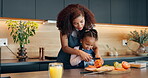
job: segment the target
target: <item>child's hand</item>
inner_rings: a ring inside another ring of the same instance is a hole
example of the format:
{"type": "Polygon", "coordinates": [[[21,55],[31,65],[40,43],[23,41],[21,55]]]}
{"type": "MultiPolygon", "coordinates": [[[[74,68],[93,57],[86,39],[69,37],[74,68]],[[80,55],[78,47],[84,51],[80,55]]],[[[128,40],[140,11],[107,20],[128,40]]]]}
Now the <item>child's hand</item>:
{"type": "Polygon", "coordinates": [[[102,65],[104,64],[104,60],[98,55],[95,55],[95,58],[100,58],[102,65]]]}
{"type": "Polygon", "coordinates": [[[89,54],[81,50],[79,50],[80,56],[82,59],[83,60],[88,62],[89,61],[92,59],[92,56],[89,54]]]}

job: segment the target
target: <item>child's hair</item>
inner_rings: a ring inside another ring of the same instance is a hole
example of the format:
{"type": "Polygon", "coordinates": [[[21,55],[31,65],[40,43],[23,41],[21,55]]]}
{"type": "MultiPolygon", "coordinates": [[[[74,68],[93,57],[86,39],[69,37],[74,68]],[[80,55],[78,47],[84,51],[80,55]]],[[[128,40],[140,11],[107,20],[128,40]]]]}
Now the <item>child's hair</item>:
{"type": "Polygon", "coordinates": [[[88,29],[90,30],[85,30],[85,31],[82,36],[81,39],[85,38],[86,37],[91,37],[95,38],[96,42],[98,39],[98,34],[96,30],[94,29],[88,29]]]}
{"type": "Polygon", "coordinates": [[[95,27],[94,26],[94,24],[96,21],[94,17],[94,14],[87,8],[79,4],[71,4],[69,5],[65,8],[58,14],[57,21],[57,27],[59,31],[60,29],[60,31],[63,35],[67,34],[67,35],[71,33],[71,32],[75,30],[75,26],[74,28],[72,21],[73,22],[74,19],[82,15],[82,17],[83,15],[85,20],[85,24],[84,28],[87,29],[95,27]]]}

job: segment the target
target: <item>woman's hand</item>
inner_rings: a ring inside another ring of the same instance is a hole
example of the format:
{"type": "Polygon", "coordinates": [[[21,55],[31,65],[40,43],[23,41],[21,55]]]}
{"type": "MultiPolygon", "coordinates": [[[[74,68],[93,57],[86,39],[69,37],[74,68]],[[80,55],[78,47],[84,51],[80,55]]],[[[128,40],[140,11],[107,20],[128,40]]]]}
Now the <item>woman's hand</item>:
{"type": "Polygon", "coordinates": [[[89,61],[92,59],[92,56],[89,54],[81,50],[77,50],[79,51],[79,55],[82,59],[83,60],[88,62],[89,61]]]}

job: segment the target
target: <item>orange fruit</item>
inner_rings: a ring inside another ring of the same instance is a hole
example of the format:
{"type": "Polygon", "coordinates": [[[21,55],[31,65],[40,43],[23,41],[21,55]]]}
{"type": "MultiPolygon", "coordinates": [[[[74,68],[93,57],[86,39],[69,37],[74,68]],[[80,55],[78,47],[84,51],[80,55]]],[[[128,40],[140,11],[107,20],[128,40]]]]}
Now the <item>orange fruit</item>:
{"type": "Polygon", "coordinates": [[[94,65],[97,69],[98,68],[102,66],[102,64],[101,60],[97,59],[99,60],[95,60],[94,65]]]}
{"type": "Polygon", "coordinates": [[[128,62],[124,61],[122,61],[122,67],[126,69],[130,68],[130,64],[128,62]]]}

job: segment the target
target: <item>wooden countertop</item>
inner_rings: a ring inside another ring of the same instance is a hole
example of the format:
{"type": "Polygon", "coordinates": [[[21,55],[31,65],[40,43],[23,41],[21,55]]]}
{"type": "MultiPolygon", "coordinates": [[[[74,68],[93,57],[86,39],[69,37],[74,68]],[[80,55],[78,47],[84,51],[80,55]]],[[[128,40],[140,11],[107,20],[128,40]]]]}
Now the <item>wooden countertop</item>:
{"type": "MultiPolygon", "coordinates": [[[[62,78],[147,78],[148,74],[147,76],[148,72],[148,68],[139,69],[133,68],[132,68],[130,73],[116,75],[102,74],[97,74],[89,75],[85,74],[81,74],[79,73],[85,70],[83,69],[66,69],[65,68],[64,73],[62,78]]],[[[6,76],[10,76],[12,78],[50,78],[49,76],[49,72],[47,71],[38,71],[36,72],[30,72],[18,73],[14,73],[2,74],[2,77],[6,76]]]]}

